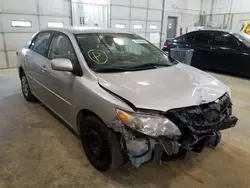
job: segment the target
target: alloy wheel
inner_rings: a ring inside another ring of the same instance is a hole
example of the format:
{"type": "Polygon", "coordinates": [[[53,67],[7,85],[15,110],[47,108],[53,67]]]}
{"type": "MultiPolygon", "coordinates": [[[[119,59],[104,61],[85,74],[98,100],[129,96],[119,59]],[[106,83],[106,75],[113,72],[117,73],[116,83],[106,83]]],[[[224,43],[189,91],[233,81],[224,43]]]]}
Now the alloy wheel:
{"type": "Polygon", "coordinates": [[[21,86],[22,84],[22,88],[23,94],[26,96],[24,97],[28,97],[29,93],[29,88],[27,80],[25,76],[23,76],[22,78],[22,82],[21,86]]]}

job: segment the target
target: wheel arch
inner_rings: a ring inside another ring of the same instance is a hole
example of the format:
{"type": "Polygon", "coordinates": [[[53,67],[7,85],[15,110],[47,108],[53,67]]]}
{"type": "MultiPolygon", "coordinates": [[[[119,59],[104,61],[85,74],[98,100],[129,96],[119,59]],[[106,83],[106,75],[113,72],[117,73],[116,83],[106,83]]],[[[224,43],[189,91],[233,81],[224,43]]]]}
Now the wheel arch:
{"type": "Polygon", "coordinates": [[[24,69],[20,66],[18,70],[19,74],[19,78],[21,78],[21,76],[25,74],[24,71],[24,69]]]}
{"type": "Polygon", "coordinates": [[[82,109],[78,112],[77,117],[77,122],[76,120],[77,127],[77,131],[80,136],[81,133],[81,129],[80,131],[81,127],[81,120],[85,117],[90,116],[94,116],[100,120],[104,125],[106,125],[103,121],[97,114],[92,111],[88,109],[82,109]]]}

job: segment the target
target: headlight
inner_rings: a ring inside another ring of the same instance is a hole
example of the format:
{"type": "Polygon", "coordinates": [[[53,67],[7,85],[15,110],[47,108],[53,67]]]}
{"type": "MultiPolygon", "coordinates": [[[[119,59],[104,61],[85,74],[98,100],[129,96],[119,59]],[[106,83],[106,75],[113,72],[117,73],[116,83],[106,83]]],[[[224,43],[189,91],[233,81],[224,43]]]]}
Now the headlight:
{"type": "Polygon", "coordinates": [[[144,134],[154,137],[161,136],[167,136],[171,138],[181,136],[181,133],[177,126],[165,117],[158,114],[154,115],[141,113],[131,112],[127,112],[117,109],[116,112],[121,121],[129,127],[144,134]]]}

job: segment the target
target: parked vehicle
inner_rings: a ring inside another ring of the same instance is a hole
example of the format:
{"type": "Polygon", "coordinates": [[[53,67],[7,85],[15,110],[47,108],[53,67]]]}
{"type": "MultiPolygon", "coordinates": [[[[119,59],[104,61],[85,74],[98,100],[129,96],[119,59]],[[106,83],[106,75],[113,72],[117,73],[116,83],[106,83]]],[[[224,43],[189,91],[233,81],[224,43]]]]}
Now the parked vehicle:
{"type": "Polygon", "coordinates": [[[166,40],[166,41],[162,50],[169,52],[171,48],[190,48],[194,49],[194,52],[191,65],[198,68],[206,70],[217,71],[246,77],[250,77],[250,43],[243,35],[231,32],[222,31],[218,30],[201,30],[199,31],[191,32],[184,35],[176,38],[172,40],[166,40]]]}
{"type": "Polygon", "coordinates": [[[89,28],[79,29],[45,29],[35,35],[28,44],[18,52],[18,67],[24,98],[28,101],[33,101],[37,98],[76,131],[80,136],[86,154],[91,164],[100,171],[105,171],[117,168],[123,164],[128,156],[133,165],[138,167],[143,163],[152,159],[159,164],[163,155],[180,155],[184,158],[186,151],[191,150],[200,152],[208,144],[215,146],[220,142],[220,130],[234,127],[238,119],[232,115],[232,106],[229,87],[207,74],[190,66],[171,61],[162,51],[139,36],[110,29],[93,29],[89,28]]]}

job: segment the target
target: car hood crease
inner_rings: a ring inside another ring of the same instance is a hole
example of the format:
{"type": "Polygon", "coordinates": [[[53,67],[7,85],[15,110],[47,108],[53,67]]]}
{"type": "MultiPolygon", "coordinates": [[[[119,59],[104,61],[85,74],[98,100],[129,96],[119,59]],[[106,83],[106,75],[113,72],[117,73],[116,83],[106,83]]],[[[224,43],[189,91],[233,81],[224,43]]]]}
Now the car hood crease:
{"type": "Polygon", "coordinates": [[[98,73],[97,75],[99,84],[103,87],[129,101],[138,108],[166,111],[171,109],[198,105],[215,101],[217,99],[227,92],[227,86],[210,75],[192,67],[180,63],[169,67],[165,67],[157,69],[116,73],[98,73]]]}

